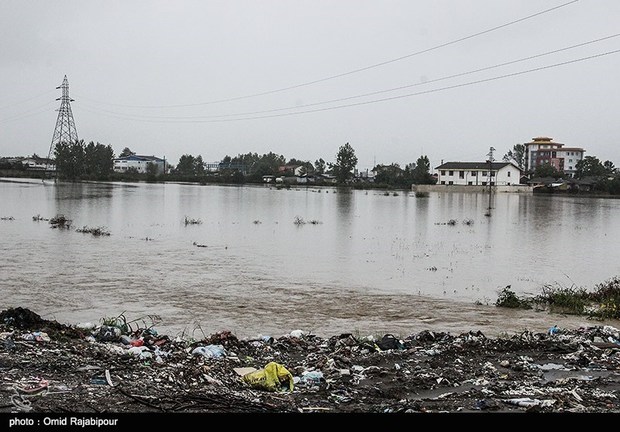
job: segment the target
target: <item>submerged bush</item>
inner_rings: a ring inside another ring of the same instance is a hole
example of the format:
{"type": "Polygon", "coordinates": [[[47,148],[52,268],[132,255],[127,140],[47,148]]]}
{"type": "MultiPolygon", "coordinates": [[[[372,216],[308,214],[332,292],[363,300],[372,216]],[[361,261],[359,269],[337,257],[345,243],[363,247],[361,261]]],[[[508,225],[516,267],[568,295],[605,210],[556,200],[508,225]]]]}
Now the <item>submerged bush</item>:
{"type": "Polygon", "coordinates": [[[557,287],[546,285],[542,288],[543,293],[538,296],[533,300],[537,303],[541,303],[547,305],[552,312],[560,312],[580,315],[586,313],[588,307],[590,303],[588,292],[583,288],[573,287],[557,287]]]}
{"type": "Polygon", "coordinates": [[[591,316],[602,319],[620,319],[620,277],[616,277],[595,286],[596,291],[590,294],[590,299],[599,306],[590,312],[591,316]]]}
{"type": "Polygon", "coordinates": [[[569,287],[546,285],[542,287],[542,294],[530,299],[519,298],[511,289],[510,285],[502,289],[495,304],[500,307],[531,309],[533,305],[540,306],[552,312],[580,315],[587,315],[591,318],[603,320],[608,319],[620,319],[620,277],[616,277],[597,285],[595,291],[591,292],[582,287],[569,287]]]}
{"type": "Polygon", "coordinates": [[[532,308],[530,301],[518,297],[515,292],[511,290],[511,286],[509,285],[501,290],[495,304],[499,307],[513,308],[530,309],[532,308]]]}
{"type": "Polygon", "coordinates": [[[190,225],[200,224],[203,222],[199,219],[196,219],[190,218],[187,216],[185,216],[184,221],[185,226],[190,225]]]}
{"type": "Polygon", "coordinates": [[[95,236],[110,236],[110,232],[104,227],[95,227],[93,228],[85,226],[84,227],[76,229],[76,232],[85,233],[89,233],[95,236]]]}
{"type": "Polygon", "coordinates": [[[49,222],[52,226],[52,228],[70,228],[72,221],[68,219],[63,215],[59,214],[49,220],[49,222]]]}

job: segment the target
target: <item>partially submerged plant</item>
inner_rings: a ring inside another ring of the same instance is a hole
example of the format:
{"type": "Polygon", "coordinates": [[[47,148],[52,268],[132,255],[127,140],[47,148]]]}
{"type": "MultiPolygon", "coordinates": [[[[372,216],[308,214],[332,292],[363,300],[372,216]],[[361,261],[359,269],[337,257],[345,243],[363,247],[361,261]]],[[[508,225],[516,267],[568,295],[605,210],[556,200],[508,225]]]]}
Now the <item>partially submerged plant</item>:
{"type": "Polygon", "coordinates": [[[499,307],[514,308],[529,309],[533,308],[528,300],[519,298],[514,291],[511,290],[511,285],[508,285],[501,290],[495,304],[499,307]]]}
{"type": "Polygon", "coordinates": [[[107,228],[103,227],[97,227],[93,228],[85,226],[84,227],[76,229],[76,232],[85,233],[89,233],[95,236],[110,236],[110,232],[105,229],[107,228]]]}
{"type": "Polygon", "coordinates": [[[590,294],[590,299],[599,306],[590,311],[590,315],[593,317],[603,319],[620,319],[620,277],[615,277],[600,284],[596,285],[596,291],[590,294]]]}
{"type": "Polygon", "coordinates": [[[52,228],[56,228],[67,229],[71,227],[72,221],[72,220],[67,219],[64,215],[60,214],[59,214],[49,220],[49,222],[52,226],[52,228]]]}
{"type": "Polygon", "coordinates": [[[121,334],[131,334],[140,331],[150,330],[154,326],[162,320],[159,315],[149,314],[139,318],[129,321],[128,321],[123,312],[116,317],[105,317],[101,319],[102,325],[118,328],[121,332],[121,334]],[[146,324],[148,319],[151,324],[146,324]]]}
{"type": "Polygon", "coordinates": [[[533,301],[538,304],[545,304],[552,312],[559,312],[580,315],[585,313],[588,305],[590,304],[589,295],[584,288],[579,288],[574,286],[568,287],[544,285],[542,289],[543,293],[535,297],[533,301]]]}
{"type": "Polygon", "coordinates": [[[196,219],[190,218],[187,216],[185,216],[184,221],[185,226],[190,225],[200,224],[203,222],[199,219],[196,219]]]}

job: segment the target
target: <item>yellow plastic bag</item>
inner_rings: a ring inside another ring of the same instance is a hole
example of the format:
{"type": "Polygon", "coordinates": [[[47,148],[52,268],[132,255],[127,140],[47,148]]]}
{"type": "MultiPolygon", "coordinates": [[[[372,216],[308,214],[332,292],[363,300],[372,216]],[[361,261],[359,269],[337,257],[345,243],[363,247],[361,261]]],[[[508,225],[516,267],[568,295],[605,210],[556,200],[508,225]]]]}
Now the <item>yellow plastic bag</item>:
{"type": "Polygon", "coordinates": [[[264,369],[248,373],[243,376],[242,379],[253,387],[271,391],[275,391],[280,390],[283,385],[288,381],[289,390],[293,392],[294,383],[292,374],[282,365],[275,362],[271,362],[266,365],[264,369]]]}

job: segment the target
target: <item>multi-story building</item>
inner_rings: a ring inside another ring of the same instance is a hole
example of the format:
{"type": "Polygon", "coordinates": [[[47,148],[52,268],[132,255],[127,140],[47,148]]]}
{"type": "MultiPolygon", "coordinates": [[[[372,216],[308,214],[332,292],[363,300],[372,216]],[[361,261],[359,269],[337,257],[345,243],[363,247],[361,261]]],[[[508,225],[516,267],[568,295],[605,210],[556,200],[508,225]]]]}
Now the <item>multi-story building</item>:
{"type": "Polygon", "coordinates": [[[564,147],[564,144],[553,142],[553,139],[548,137],[537,137],[532,139],[532,142],[524,143],[525,147],[525,167],[526,171],[530,171],[541,165],[548,164],[554,167],[559,171],[573,177],[576,171],[576,164],[584,158],[585,149],[576,147],[564,147]]]}

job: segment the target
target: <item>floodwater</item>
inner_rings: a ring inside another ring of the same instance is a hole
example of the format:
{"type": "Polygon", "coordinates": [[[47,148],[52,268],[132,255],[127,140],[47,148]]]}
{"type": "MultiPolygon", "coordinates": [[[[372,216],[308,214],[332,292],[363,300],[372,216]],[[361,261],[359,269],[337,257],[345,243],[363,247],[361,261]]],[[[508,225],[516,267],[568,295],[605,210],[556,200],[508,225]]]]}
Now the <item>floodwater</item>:
{"type": "Polygon", "coordinates": [[[620,273],[620,200],[520,194],[494,194],[490,207],[487,193],[433,193],[422,199],[409,192],[353,191],[334,188],[242,186],[124,183],[47,183],[31,179],[0,179],[0,308],[27,307],[46,318],[72,324],[124,314],[127,320],[152,325],[162,334],[200,336],[227,329],[241,337],[284,334],[296,329],[327,336],[344,332],[367,334],[395,333],[404,335],[425,330],[457,332],[480,329],[487,335],[522,330],[544,331],[554,323],[561,326],[598,325],[582,317],[550,316],[543,312],[507,310],[493,306],[500,289],[508,285],[519,295],[539,295],[544,286],[583,287],[590,289],[620,273]],[[55,229],[45,220],[61,214],[72,221],[71,229],[55,229]],[[102,228],[109,237],[77,232],[78,228],[102,228]]]}

